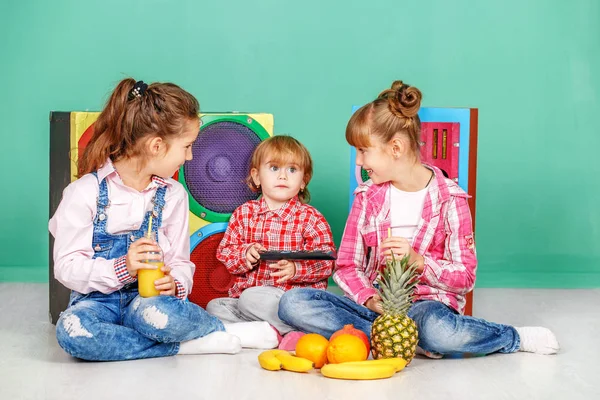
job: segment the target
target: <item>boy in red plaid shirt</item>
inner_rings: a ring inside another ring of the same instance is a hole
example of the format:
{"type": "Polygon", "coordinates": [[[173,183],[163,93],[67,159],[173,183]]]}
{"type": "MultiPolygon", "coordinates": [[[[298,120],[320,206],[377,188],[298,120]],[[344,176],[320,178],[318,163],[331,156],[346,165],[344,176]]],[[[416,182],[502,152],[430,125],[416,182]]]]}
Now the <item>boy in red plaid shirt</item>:
{"type": "MultiPolygon", "coordinates": [[[[308,150],[297,140],[289,136],[274,136],[264,141],[256,148],[251,161],[251,170],[247,180],[249,186],[255,191],[262,193],[261,199],[249,201],[237,208],[232,215],[227,230],[217,251],[217,257],[235,278],[234,284],[229,291],[229,298],[213,299],[205,309],[225,322],[256,321],[267,321],[282,334],[290,333],[293,329],[278,318],[279,299],[289,289],[310,287],[323,290],[327,288],[327,281],[332,272],[333,260],[304,260],[300,261],[282,260],[277,262],[261,260],[260,254],[264,251],[319,251],[330,252],[335,250],[330,227],[321,213],[307,203],[309,199],[308,184],[312,176],[312,161],[308,150]]],[[[298,334],[286,335],[282,345],[292,347],[292,342],[298,339],[298,334]]]]}

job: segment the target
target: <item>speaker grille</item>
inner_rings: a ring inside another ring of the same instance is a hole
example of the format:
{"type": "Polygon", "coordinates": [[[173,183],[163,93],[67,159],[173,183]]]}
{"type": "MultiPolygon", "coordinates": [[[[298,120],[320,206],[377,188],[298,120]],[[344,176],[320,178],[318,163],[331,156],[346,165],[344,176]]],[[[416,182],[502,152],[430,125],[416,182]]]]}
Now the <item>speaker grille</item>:
{"type": "Polygon", "coordinates": [[[225,234],[223,232],[213,234],[203,239],[192,251],[190,257],[196,268],[193,280],[194,282],[192,292],[188,297],[190,301],[204,308],[212,299],[222,297],[228,297],[228,290],[233,284],[233,278],[225,267],[216,257],[216,252],[219,244],[225,234]]]}
{"type": "Polygon", "coordinates": [[[261,140],[254,131],[242,124],[228,121],[212,123],[202,129],[198,138],[192,146],[193,160],[185,163],[184,168],[185,182],[192,197],[202,206],[208,210],[223,214],[230,214],[239,206],[245,202],[257,198],[258,194],[250,190],[246,185],[245,180],[249,171],[249,164],[252,153],[261,140]]]}

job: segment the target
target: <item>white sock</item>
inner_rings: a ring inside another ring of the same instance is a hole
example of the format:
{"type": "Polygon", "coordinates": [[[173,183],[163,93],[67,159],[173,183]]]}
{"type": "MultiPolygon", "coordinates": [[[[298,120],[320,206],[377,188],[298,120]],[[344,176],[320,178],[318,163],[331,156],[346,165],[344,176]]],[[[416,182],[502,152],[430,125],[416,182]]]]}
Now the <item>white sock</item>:
{"type": "Polygon", "coordinates": [[[560,347],[556,337],[549,329],[542,327],[515,327],[520,337],[520,347],[519,351],[529,352],[548,355],[557,353],[560,347]]]}
{"type": "Polygon", "coordinates": [[[241,351],[241,343],[238,337],[227,332],[217,331],[202,337],[180,343],[179,355],[215,354],[235,354],[241,351]]]}
{"type": "Polygon", "coordinates": [[[241,340],[241,346],[245,348],[267,349],[271,349],[278,346],[278,340],[276,331],[271,326],[268,322],[262,321],[256,321],[252,322],[226,323],[224,325],[227,332],[236,336],[241,340]]]}

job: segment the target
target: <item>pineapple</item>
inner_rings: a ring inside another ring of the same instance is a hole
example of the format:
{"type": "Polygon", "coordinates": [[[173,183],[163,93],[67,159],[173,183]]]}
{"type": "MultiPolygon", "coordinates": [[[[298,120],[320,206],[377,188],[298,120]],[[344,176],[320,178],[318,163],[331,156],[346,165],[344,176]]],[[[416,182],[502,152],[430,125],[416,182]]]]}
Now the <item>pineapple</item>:
{"type": "Polygon", "coordinates": [[[399,260],[392,257],[392,261],[387,261],[384,269],[379,275],[377,281],[382,302],[383,313],[373,322],[371,332],[371,343],[373,359],[377,359],[399,357],[410,363],[414,356],[418,342],[418,331],[415,322],[406,315],[412,303],[414,290],[417,283],[416,274],[416,263],[408,266],[408,255],[399,260]]]}

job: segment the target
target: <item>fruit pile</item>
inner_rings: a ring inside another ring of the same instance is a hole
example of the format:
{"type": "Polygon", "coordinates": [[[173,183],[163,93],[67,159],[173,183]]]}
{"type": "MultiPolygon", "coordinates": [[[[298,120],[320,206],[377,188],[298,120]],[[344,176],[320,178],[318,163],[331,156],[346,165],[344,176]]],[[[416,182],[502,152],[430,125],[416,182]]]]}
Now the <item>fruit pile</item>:
{"type": "Polygon", "coordinates": [[[367,360],[370,349],[368,337],[361,331],[356,329],[351,325],[347,326],[333,334],[329,340],[320,335],[312,333],[302,336],[298,341],[294,355],[287,351],[281,350],[269,350],[261,353],[258,357],[261,367],[269,371],[284,370],[298,372],[306,372],[315,368],[320,369],[323,375],[330,378],[361,380],[366,380],[388,378],[404,368],[407,363],[403,358],[392,358],[376,360],[367,360]]]}

